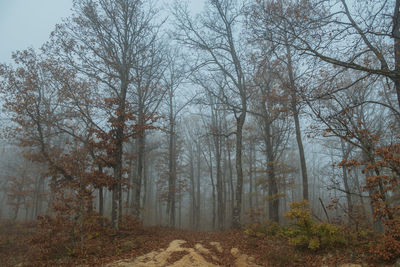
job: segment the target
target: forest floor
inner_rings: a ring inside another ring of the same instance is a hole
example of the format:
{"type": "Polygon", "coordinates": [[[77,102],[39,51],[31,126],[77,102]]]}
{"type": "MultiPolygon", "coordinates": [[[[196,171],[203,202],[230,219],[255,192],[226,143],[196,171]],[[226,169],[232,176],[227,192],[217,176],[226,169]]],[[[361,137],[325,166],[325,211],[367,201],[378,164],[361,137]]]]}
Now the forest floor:
{"type": "Polygon", "coordinates": [[[260,238],[247,236],[240,230],[211,231],[207,232],[174,229],[162,227],[139,227],[135,230],[129,229],[122,229],[118,234],[106,235],[88,240],[85,245],[85,253],[73,253],[66,251],[56,254],[43,255],[43,249],[40,255],[36,254],[38,245],[32,244],[32,237],[37,233],[36,224],[20,224],[2,223],[0,227],[0,266],[104,266],[113,267],[144,266],[238,266],[242,267],[251,266],[343,266],[351,267],[364,266],[378,266],[368,262],[368,255],[365,249],[355,247],[351,248],[315,252],[299,250],[290,246],[287,240],[275,238],[260,238]]]}
{"type": "Polygon", "coordinates": [[[288,244],[287,240],[275,239],[268,238],[268,239],[249,237],[239,230],[233,230],[201,232],[160,228],[158,229],[153,229],[158,237],[163,236],[164,241],[170,241],[167,246],[163,246],[141,256],[132,255],[132,257],[128,257],[108,263],[106,266],[111,267],[129,267],[133,266],[144,267],[169,266],[173,267],[202,266],[206,267],[221,266],[251,267],[262,266],[333,266],[350,267],[375,266],[372,264],[363,263],[363,257],[361,252],[339,250],[335,251],[322,251],[317,253],[313,252],[296,250],[288,244]]]}

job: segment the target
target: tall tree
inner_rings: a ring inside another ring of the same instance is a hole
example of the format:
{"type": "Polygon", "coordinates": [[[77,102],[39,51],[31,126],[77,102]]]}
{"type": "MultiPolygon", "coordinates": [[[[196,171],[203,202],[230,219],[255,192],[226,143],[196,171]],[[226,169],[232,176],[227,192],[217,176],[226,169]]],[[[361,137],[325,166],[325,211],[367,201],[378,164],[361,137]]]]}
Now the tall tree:
{"type": "Polygon", "coordinates": [[[136,174],[134,182],[134,217],[141,218],[141,196],[142,184],[146,185],[145,169],[146,157],[146,134],[147,130],[152,128],[153,123],[158,119],[160,106],[167,91],[164,87],[167,87],[164,83],[163,75],[167,68],[168,63],[165,56],[168,52],[163,43],[159,39],[156,31],[152,35],[148,36],[147,44],[135,56],[134,62],[135,62],[132,85],[134,89],[132,91],[132,97],[129,101],[133,104],[134,113],[137,117],[137,163],[136,174]]]}
{"type": "Polygon", "coordinates": [[[132,94],[133,84],[136,77],[134,72],[138,65],[137,59],[138,55],[152,44],[156,34],[153,19],[156,13],[141,1],[137,0],[119,0],[115,1],[103,0],[79,0],[74,2],[74,12],[72,18],[56,28],[52,40],[48,45],[53,47],[55,57],[60,59],[82,75],[97,82],[105,101],[104,112],[111,123],[111,132],[113,149],[112,154],[113,161],[112,208],[111,223],[118,230],[118,222],[121,218],[122,200],[123,155],[123,146],[126,141],[135,134],[137,129],[132,128],[128,124],[132,125],[133,111],[128,99],[132,94]]]}
{"type": "Polygon", "coordinates": [[[283,90],[276,86],[278,80],[270,67],[272,64],[265,63],[267,67],[261,65],[253,80],[254,87],[257,92],[254,96],[253,102],[255,107],[252,111],[258,118],[261,123],[262,135],[265,144],[266,162],[267,167],[266,171],[267,175],[268,201],[268,214],[270,219],[279,223],[279,200],[280,196],[279,189],[279,166],[278,162],[283,150],[285,149],[290,131],[290,126],[288,122],[288,94],[283,90]]]}
{"type": "Polygon", "coordinates": [[[236,121],[236,167],[237,179],[235,197],[235,201],[232,213],[232,227],[236,228],[240,227],[240,221],[242,201],[243,187],[242,148],[243,144],[242,140],[243,126],[245,122],[247,111],[247,103],[249,93],[247,87],[245,69],[245,55],[239,34],[241,26],[241,19],[243,15],[244,7],[244,3],[227,0],[213,0],[209,2],[206,10],[194,20],[192,18],[186,6],[176,4],[174,12],[176,29],[175,34],[175,38],[181,43],[198,52],[198,58],[193,59],[196,64],[195,69],[205,69],[212,73],[221,75],[225,78],[227,85],[227,89],[221,100],[228,103],[234,114],[236,121]]]}
{"type": "Polygon", "coordinates": [[[168,187],[167,210],[167,214],[169,217],[169,225],[175,228],[176,198],[177,166],[177,160],[178,156],[177,149],[177,134],[176,130],[177,124],[177,118],[187,105],[191,103],[191,100],[185,101],[184,103],[180,103],[177,96],[178,90],[186,77],[186,74],[184,66],[181,61],[182,57],[177,50],[170,50],[168,54],[164,55],[168,58],[168,63],[163,79],[166,89],[168,112],[168,144],[168,187]]]}
{"type": "MultiPolygon", "coordinates": [[[[281,1],[260,1],[253,4],[249,9],[247,16],[250,39],[249,40],[257,50],[261,50],[260,55],[262,60],[266,57],[270,58],[274,58],[286,66],[285,71],[278,73],[282,82],[282,86],[289,91],[291,105],[290,106],[295,126],[295,134],[298,147],[300,162],[302,179],[303,195],[303,199],[309,200],[308,185],[308,178],[306,162],[302,138],[300,121],[299,117],[300,113],[299,92],[299,75],[297,66],[300,66],[302,62],[300,57],[293,53],[296,52],[291,45],[294,40],[294,38],[288,34],[289,29],[295,25],[287,25],[288,21],[286,19],[278,21],[279,17],[272,15],[274,9],[279,10],[284,10],[285,3],[281,1]]],[[[304,65],[301,67],[304,69],[304,65]]]]}

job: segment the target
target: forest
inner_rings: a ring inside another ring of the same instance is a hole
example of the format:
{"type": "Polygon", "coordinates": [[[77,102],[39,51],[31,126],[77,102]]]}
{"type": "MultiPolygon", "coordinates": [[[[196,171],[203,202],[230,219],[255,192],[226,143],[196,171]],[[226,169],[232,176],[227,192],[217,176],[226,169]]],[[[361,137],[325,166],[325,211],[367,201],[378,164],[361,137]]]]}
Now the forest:
{"type": "Polygon", "coordinates": [[[13,52],[11,63],[0,63],[1,126],[0,140],[0,266],[15,266],[400,266],[400,0],[205,0],[203,9],[193,13],[190,1],[116,0],[73,0],[72,15],[56,25],[41,49],[28,48],[13,52]]]}

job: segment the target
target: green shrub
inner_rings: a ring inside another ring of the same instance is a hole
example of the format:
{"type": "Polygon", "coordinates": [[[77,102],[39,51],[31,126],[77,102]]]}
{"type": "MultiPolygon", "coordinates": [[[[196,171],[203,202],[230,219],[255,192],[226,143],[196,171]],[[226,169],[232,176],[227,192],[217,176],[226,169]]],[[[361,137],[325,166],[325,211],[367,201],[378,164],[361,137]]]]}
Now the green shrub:
{"type": "Polygon", "coordinates": [[[304,248],[315,250],[334,247],[346,244],[346,240],[341,227],[327,223],[322,223],[318,224],[314,221],[311,218],[309,207],[309,203],[305,200],[300,202],[295,202],[291,204],[291,209],[284,215],[291,221],[291,225],[284,231],[284,235],[289,239],[289,243],[295,247],[304,248]]]}
{"type": "Polygon", "coordinates": [[[248,225],[244,231],[244,233],[250,236],[259,237],[272,236],[276,236],[281,230],[281,228],[278,223],[268,220],[265,221],[261,223],[255,223],[248,225]]]}
{"type": "Polygon", "coordinates": [[[244,232],[249,236],[258,237],[263,237],[272,236],[288,238],[289,244],[295,247],[309,249],[313,251],[326,248],[331,248],[344,245],[347,245],[347,240],[345,237],[343,228],[333,224],[325,223],[317,223],[311,219],[311,214],[309,208],[309,204],[306,200],[299,202],[295,202],[291,204],[291,208],[285,215],[291,222],[289,226],[280,226],[276,222],[270,221],[265,221],[262,223],[248,225],[244,232]]]}

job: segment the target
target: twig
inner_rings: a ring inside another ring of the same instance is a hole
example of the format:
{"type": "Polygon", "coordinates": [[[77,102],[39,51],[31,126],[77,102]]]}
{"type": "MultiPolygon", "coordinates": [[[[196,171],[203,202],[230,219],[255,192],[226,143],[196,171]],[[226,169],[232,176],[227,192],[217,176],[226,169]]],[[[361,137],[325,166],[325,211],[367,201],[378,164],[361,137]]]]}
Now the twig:
{"type": "Polygon", "coordinates": [[[323,203],[321,198],[319,196],[319,200],[323,208],[323,209],[328,221],[329,224],[330,222],[330,220],[326,209],[323,203]]]}

